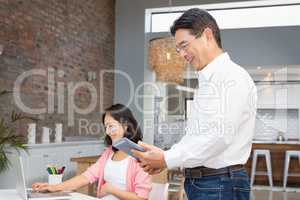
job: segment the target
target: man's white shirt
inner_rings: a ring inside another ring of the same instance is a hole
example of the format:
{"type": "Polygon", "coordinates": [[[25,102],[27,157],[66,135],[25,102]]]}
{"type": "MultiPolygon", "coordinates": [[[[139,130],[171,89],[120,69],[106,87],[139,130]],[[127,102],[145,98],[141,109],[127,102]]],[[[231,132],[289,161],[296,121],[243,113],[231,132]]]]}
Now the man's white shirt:
{"type": "Polygon", "coordinates": [[[191,112],[187,120],[186,135],[182,138],[180,142],[172,146],[170,150],[163,152],[168,169],[175,167],[190,168],[201,166],[212,168],[220,168],[232,165],[246,163],[250,154],[252,145],[252,140],[254,133],[256,110],[257,94],[255,84],[247,71],[232,61],[227,53],[222,53],[210,63],[200,71],[197,72],[199,84],[199,88],[195,91],[193,100],[190,108],[191,112]]]}

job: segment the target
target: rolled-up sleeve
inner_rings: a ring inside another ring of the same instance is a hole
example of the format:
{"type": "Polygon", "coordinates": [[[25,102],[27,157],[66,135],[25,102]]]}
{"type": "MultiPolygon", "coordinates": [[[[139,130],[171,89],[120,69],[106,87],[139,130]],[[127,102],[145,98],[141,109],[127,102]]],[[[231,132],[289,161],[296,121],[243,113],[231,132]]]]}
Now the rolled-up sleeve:
{"type": "Polygon", "coordinates": [[[150,175],[146,173],[140,168],[137,173],[135,179],[135,191],[134,191],[139,197],[147,199],[149,198],[149,195],[152,188],[152,184],[151,177],[150,175]]]}
{"type": "Polygon", "coordinates": [[[92,165],[84,172],[81,174],[84,176],[88,179],[90,183],[92,183],[96,182],[99,178],[99,172],[101,168],[100,162],[101,164],[101,158],[99,158],[96,163],[92,165]]]}

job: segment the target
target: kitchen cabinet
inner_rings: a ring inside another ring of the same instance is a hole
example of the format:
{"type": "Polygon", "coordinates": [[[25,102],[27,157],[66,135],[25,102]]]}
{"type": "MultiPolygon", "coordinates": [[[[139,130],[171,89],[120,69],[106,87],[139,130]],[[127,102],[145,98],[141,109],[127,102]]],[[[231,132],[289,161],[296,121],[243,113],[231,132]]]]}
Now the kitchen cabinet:
{"type": "Polygon", "coordinates": [[[287,101],[289,106],[291,107],[295,107],[300,108],[300,100],[299,102],[300,96],[300,92],[299,94],[300,88],[300,84],[296,84],[292,85],[289,85],[288,92],[288,97],[287,101]]]}
{"type": "Polygon", "coordinates": [[[282,133],[285,139],[296,139],[300,138],[299,132],[300,122],[299,118],[300,114],[299,112],[300,108],[300,93],[299,95],[300,88],[300,84],[294,84],[282,82],[279,84],[268,84],[266,83],[257,85],[258,100],[257,107],[257,118],[255,132],[255,139],[272,140],[277,138],[280,131],[282,133]]]}
{"type": "Polygon", "coordinates": [[[300,84],[280,84],[276,85],[270,84],[258,84],[257,86],[256,84],[257,90],[258,100],[257,104],[258,108],[270,108],[279,109],[296,108],[300,108],[300,103],[298,100],[300,97],[299,91],[300,89],[300,84]]]}

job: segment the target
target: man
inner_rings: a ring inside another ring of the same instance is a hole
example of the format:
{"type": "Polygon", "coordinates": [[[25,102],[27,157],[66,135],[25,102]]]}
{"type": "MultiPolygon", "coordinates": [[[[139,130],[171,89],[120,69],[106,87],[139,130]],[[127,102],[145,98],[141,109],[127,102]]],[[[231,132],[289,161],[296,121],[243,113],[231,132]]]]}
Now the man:
{"type": "Polygon", "coordinates": [[[192,200],[223,199],[249,199],[249,195],[250,189],[248,177],[243,166],[248,159],[251,151],[252,141],[254,130],[256,110],[256,88],[249,74],[241,67],[233,62],[227,53],[223,51],[221,43],[220,31],[215,20],[209,13],[204,10],[195,8],[187,11],[180,17],[176,20],[171,28],[172,35],[175,36],[176,50],[186,61],[190,63],[197,72],[199,87],[194,94],[194,99],[191,106],[191,116],[187,119],[186,135],[168,151],[164,151],[156,147],[142,143],[138,143],[148,150],[144,153],[136,151],[132,152],[141,159],[140,164],[147,173],[154,174],[165,168],[183,167],[185,179],[185,189],[188,199],[192,200]]]}

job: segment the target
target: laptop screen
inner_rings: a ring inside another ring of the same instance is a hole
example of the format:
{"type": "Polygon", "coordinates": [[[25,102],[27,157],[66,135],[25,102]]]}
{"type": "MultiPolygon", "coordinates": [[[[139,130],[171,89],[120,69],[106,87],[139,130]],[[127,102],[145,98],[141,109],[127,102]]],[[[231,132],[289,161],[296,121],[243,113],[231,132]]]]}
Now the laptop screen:
{"type": "Polygon", "coordinates": [[[12,157],[11,155],[11,163],[14,169],[16,176],[16,189],[18,193],[21,197],[22,199],[27,200],[28,198],[27,192],[26,189],[26,184],[25,180],[24,169],[22,159],[23,158],[17,155],[13,155],[12,157]]]}

